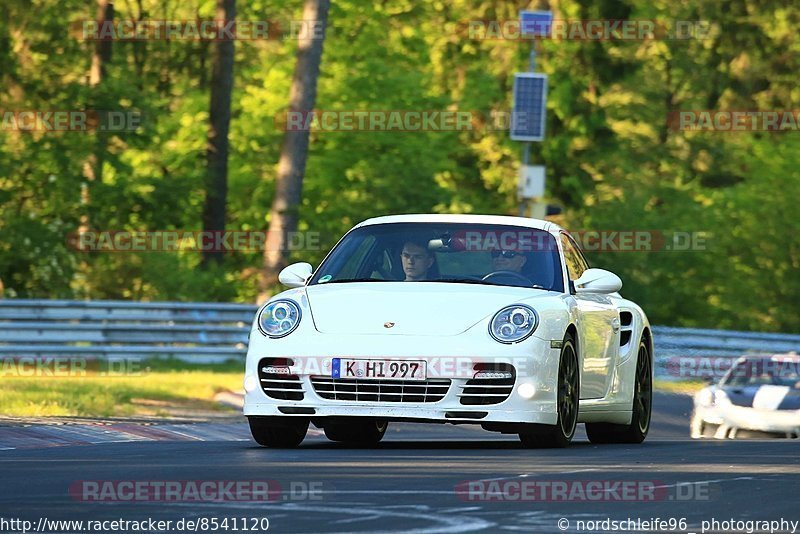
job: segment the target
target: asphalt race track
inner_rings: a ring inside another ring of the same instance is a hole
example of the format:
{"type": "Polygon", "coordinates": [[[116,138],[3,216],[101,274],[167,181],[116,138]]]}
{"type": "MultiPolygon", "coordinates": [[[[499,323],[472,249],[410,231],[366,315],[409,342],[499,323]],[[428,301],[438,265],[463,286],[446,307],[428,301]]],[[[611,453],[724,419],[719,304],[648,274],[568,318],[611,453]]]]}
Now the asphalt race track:
{"type": "MultiPolygon", "coordinates": [[[[269,531],[306,533],[327,532],[578,532],[579,521],[672,519],[677,528],[648,528],[645,532],[683,531],[700,532],[701,521],[799,520],[798,491],[800,468],[798,441],[692,441],[688,437],[689,396],[657,394],[656,411],[650,437],[642,446],[590,445],[582,432],[573,447],[563,450],[526,450],[515,438],[452,425],[393,425],[378,449],[351,449],[329,442],[316,431],[297,450],[272,450],[258,447],[248,437],[244,424],[230,425],[230,439],[211,441],[154,441],[0,450],[0,518],[14,517],[38,522],[40,518],[72,520],[167,520],[228,519],[228,533],[237,517],[239,533],[244,519],[269,518],[269,531]],[[127,502],[95,502],[69,489],[82,481],[233,481],[270,481],[270,488],[281,488],[271,501],[168,502],[164,499],[127,502]],[[655,488],[655,492],[626,495],[619,485],[655,488]],[[589,484],[602,485],[602,498],[589,498],[589,484]],[[538,490],[519,500],[521,486],[538,490]],[[555,499],[557,484],[569,492],[555,499]],[[676,521],[686,517],[688,528],[681,530],[676,521]]],[[[5,526],[0,532],[15,531],[5,526]]]]}

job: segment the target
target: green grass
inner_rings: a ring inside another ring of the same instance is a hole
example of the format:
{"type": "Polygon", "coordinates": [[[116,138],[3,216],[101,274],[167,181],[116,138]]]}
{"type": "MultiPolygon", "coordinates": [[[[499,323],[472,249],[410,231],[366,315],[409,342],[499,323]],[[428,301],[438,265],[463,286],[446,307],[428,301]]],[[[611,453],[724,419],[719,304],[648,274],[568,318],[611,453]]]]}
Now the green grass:
{"type": "Polygon", "coordinates": [[[226,410],[212,399],[217,392],[228,390],[238,391],[242,388],[243,362],[231,362],[209,365],[189,364],[175,360],[151,360],[142,363],[140,374],[107,376],[97,376],[90,373],[84,376],[3,377],[0,392],[0,415],[21,417],[44,416],[77,416],[98,417],[121,416],[161,416],[213,411],[220,412],[226,410]]]}
{"type": "MultiPolygon", "coordinates": [[[[204,365],[190,364],[177,360],[151,360],[141,363],[141,375],[94,376],[90,373],[82,377],[2,377],[0,392],[0,415],[19,417],[64,416],[106,417],[147,416],[167,416],[181,414],[223,412],[227,409],[212,400],[215,394],[225,390],[238,391],[242,388],[243,362],[237,361],[204,365]]],[[[703,381],[666,381],[656,380],[654,390],[663,392],[692,394],[706,385],[703,381]]]]}
{"type": "Polygon", "coordinates": [[[671,381],[655,380],[654,385],[654,390],[659,392],[689,394],[693,394],[709,384],[703,381],[688,380],[690,381],[671,381]]]}

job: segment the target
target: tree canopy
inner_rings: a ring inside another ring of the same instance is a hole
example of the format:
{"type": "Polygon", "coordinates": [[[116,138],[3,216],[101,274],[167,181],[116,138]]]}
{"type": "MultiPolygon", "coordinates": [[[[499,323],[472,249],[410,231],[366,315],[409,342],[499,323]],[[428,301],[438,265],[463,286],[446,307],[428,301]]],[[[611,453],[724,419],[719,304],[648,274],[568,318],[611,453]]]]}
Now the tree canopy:
{"type": "MultiPolygon", "coordinates": [[[[704,21],[704,35],[688,39],[603,40],[577,39],[530,41],[472,38],[464,30],[465,21],[516,20],[520,9],[543,9],[545,3],[498,0],[332,0],[315,105],[318,110],[466,110],[485,115],[510,109],[513,73],[527,70],[528,53],[536,45],[539,70],[549,75],[547,138],[533,147],[532,160],[547,167],[548,198],[565,209],[555,220],[569,229],[703,234],[704,245],[693,250],[587,251],[591,264],[618,272],[624,282],[623,295],[640,303],[655,324],[780,331],[800,330],[800,223],[791,215],[800,196],[800,132],[681,131],[669,127],[668,115],[681,110],[800,110],[798,88],[800,4],[760,0],[559,0],[548,4],[558,19],[704,21]]],[[[256,298],[263,253],[258,250],[228,252],[222,263],[202,266],[200,252],[81,252],[71,248],[68,236],[87,224],[93,229],[141,231],[202,230],[206,181],[205,160],[213,40],[114,40],[101,85],[89,83],[95,42],[75,36],[76,21],[95,19],[96,6],[84,0],[6,0],[0,7],[0,110],[128,110],[141,115],[141,127],[123,132],[22,131],[0,127],[0,271],[5,297],[84,298],[250,302],[256,298]],[[102,171],[94,182],[87,179],[85,167],[101,146],[102,171]]],[[[292,250],[291,259],[317,264],[348,228],[369,216],[411,212],[515,214],[520,147],[506,132],[479,125],[464,131],[312,131],[298,229],[319,235],[319,245],[292,250]]],[[[297,47],[296,38],[236,41],[228,160],[227,229],[266,231],[270,214],[297,47]]],[[[214,0],[117,0],[113,16],[119,20],[213,20],[214,0]]],[[[255,0],[237,5],[239,21],[279,21],[283,27],[302,18],[302,1],[255,0]]]]}

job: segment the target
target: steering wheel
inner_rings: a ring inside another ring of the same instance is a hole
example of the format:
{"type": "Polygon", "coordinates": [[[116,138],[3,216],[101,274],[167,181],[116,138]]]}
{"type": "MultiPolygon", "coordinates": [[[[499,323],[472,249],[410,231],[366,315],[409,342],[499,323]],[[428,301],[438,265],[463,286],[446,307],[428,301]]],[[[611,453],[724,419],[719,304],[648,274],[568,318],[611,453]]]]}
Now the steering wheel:
{"type": "Polygon", "coordinates": [[[519,273],[514,271],[504,270],[498,270],[489,273],[481,278],[482,281],[487,281],[492,278],[499,277],[510,276],[518,279],[523,282],[528,286],[531,285],[531,280],[525,276],[519,273]]]}

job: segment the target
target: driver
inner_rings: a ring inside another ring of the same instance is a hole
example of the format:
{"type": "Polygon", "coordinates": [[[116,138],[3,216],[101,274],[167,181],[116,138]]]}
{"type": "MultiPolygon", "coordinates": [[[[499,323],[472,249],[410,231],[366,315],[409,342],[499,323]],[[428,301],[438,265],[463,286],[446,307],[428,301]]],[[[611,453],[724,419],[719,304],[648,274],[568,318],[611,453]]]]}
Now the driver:
{"type": "Polygon", "coordinates": [[[521,273],[523,267],[527,261],[526,255],[521,252],[510,250],[493,250],[491,253],[493,271],[510,271],[518,273],[521,273]]]}
{"type": "Polygon", "coordinates": [[[417,281],[430,279],[429,271],[433,265],[435,260],[434,255],[427,249],[427,242],[420,241],[408,240],[404,244],[401,254],[401,260],[403,269],[405,276],[405,281],[417,281]]]}

